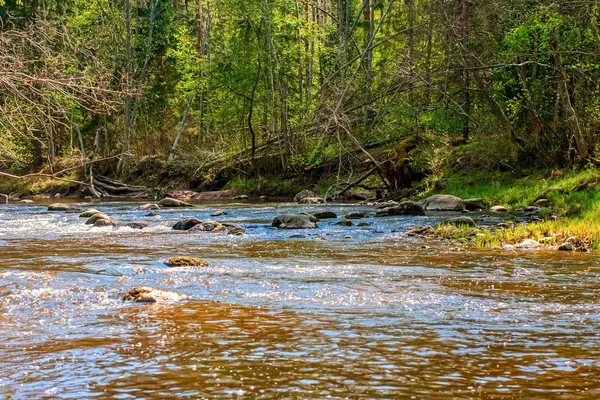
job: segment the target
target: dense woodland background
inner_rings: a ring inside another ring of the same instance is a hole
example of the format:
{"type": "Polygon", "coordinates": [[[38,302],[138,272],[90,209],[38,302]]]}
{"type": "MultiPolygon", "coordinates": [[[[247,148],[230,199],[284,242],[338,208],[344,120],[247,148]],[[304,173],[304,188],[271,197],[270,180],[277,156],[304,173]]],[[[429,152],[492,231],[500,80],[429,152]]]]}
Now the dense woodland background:
{"type": "Polygon", "coordinates": [[[19,176],[39,170],[51,175],[77,171],[76,179],[91,182],[93,174],[156,180],[185,175],[191,187],[219,188],[239,176],[336,176],[346,183],[373,169],[382,187],[392,190],[409,186],[415,181],[433,182],[448,168],[518,171],[524,168],[585,166],[596,162],[600,123],[600,2],[587,0],[187,0],[0,0],[0,170],[19,176]]]}

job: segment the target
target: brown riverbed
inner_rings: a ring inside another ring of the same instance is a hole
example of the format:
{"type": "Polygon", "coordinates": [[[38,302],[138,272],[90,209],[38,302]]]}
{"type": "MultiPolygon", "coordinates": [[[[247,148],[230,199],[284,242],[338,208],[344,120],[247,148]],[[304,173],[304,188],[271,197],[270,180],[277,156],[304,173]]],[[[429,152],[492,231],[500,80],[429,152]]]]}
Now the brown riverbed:
{"type": "Polygon", "coordinates": [[[194,209],[159,211],[157,217],[146,217],[134,203],[102,203],[92,205],[123,222],[142,220],[150,222],[148,230],[136,231],[126,228],[90,228],[75,214],[47,213],[43,204],[3,206],[0,210],[0,397],[7,398],[332,398],[460,398],[587,399],[600,397],[600,260],[598,255],[547,251],[488,252],[465,248],[441,241],[423,242],[403,234],[418,225],[437,223],[446,216],[366,218],[370,227],[341,227],[334,225],[347,212],[361,209],[373,215],[373,208],[354,206],[306,206],[223,202],[198,204],[194,209]],[[168,226],[185,215],[205,219],[218,207],[229,213],[216,219],[241,224],[248,232],[242,236],[206,233],[192,234],[171,232],[168,226]],[[339,219],[319,222],[320,229],[298,232],[270,230],[269,223],[277,213],[325,209],[337,211],[339,219]],[[187,299],[179,303],[131,304],[119,299],[131,287],[144,285],[186,294],[187,299]],[[168,268],[161,262],[173,255],[191,255],[213,263],[207,268],[168,268]],[[299,232],[304,238],[289,238],[299,232]]]}

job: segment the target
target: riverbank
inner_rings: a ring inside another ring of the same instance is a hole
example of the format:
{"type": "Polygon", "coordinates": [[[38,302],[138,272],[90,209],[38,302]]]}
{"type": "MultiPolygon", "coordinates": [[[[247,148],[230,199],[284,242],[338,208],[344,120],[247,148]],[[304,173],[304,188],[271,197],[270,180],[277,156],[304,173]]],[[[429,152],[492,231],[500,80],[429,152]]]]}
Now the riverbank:
{"type": "MultiPolygon", "coordinates": [[[[499,248],[520,243],[524,240],[531,239],[549,246],[558,246],[566,242],[572,243],[575,248],[600,249],[600,171],[593,168],[576,171],[566,170],[532,170],[517,176],[513,173],[469,171],[447,174],[429,188],[415,194],[414,199],[420,199],[436,194],[449,194],[465,199],[482,198],[487,206],[503,206],[509,214],[533,205],[540,199],[546,200],[536,212],[536,221],[508,223],[493,230],[482,228],[475,231],[452,227],[438,227],[436,234],[442,237],[469,243],[480,248],[499,248]]],[[[225,191],[216,193],[227,193],[234,197],[238,195],[247,195],[251,198],[267,197],[292,198],[301,189],[314,188],[317,195],[324,197],[332,195],[334,183],[329,176],[317,181],[297,178],[285,179],[281,176],[248,178],[237,176],[224,186],[225,191]]],[[[62,180],[52,180],[36,177],[19,180],[6,180],[0,183],[0,193],[13,193],[15,197],[26,198],[37,196],[46,197],[60,197],[77,196],[79,186],[69,181],[72,176],[62,180]]],[[[354,201],[374,197],[376,193],[356,186],[349,197],[354,201]]],[[[166,188],[185,188],[185,180],[180,180],[176,183],[160,182],[166,188]]],[[[138,180],[134,184],[144,184],[138,180]]]]}
{"type": "Polygon", "coordinates": [[[592,169],[577,171],[534,171],[519,179],[508,173],[493,173],[473,172],[448,175],[444,180],[445,189],[426,191],[424,196],[442,192],[464,198],[482,198],[491,206],[503,206],[510,212],[532,205],[539,199],[548,200],[538,212],[540,221],[508,225],[494,231],[482,229],[474,235],[463,230],[442,230],[438,234],[450,238],[455,238],[469,242],[480,248],[494,248],[517,244],[528,238],[552,246],[558,246],[566,242],[572,242],[574,247],[594,249],[600,249],[600,171],[592,169]]]}

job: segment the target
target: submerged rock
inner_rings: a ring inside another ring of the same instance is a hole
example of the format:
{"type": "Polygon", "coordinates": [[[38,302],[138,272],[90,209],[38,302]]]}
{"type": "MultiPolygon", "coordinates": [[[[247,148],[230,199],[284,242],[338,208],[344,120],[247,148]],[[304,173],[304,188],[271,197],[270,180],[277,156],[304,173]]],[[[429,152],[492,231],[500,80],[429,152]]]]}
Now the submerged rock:
{"type": "Polygon", "coordinates": [[[284,214],[278,216],[273,220],[272,225],[273,227],[281,229],[311,229],[318,228],[314,217],[312,216],[301,214],[284,214]]]}
{"type": "Polygon", "coordinates": [[[333,219],[337,218],[337,214],[335,212],[329,211],[319,211],[321,212],[317,212],[310,214],[312,215],[320,220],[325,219],[333,219]]]}
{"type": "Polygon", "coordinates": [[[372,225],[369,222],[361,221],[359,222],[358,222],[357,226],[360,227],[366,227],[372,225]]]}
{"type": "Polygon", "coordinates": [[[241,235],[245,233],[246,231],[245,229],[240,227],[238,227],[230,229],[227,233],[231,235],[241,235]]]}
{"type": "Polygon", "coordinates": [[[425,214],[423,207],[419,204],[415,202],[411,201],[405,201],[393,206],[384,208],[377,211],[376,216],[384,216],[403,215],[424,216],[425,214]]]}
{"type": "Polygon", "coordinates": [[[167,198],[162,199],[158,204],[159,206],[168,208],[187,207],[192,207],[192,205],[186,202],[180,200],[167,197],[167,198]]]}
{"type": "Polygon", "coordinates": [[[233,197],[233,200],[245,200],[249,199],[249,196],[245,194],[241,194],[243,195],[238,195],[233,197]]]}
{"type": "Polygon", "coordinates": [[[356,211],[346,214],[345,217],[347,219],[361,219],[366,217],[366,215],[364,212],[360,211],[356,211]]]}
{"type": "Polygon", "coordinates": [[[343,226],[348,227],[353,226],[353,222],[350,220],[344,220],[337,223],[335,224],[338,226],[343,226]]]}
{"type": "Polygon", "coordinates": [[[127,227],[134,229],[138,229],[140,230],[145,228],[149,226],[148,222],[141,221],[137,221],[135,222],[131,222],[127,224],[127,227]]]}
{"type": "Polygon", "coordinates": [[[460,216],[462,217],[457,217],[446,220],[441,223],[441,225],[466,226],[470,227],[474,227],[477,225],[476,224],[472,218],[465,216],[460,216]]]}
{"type": "Polygon", "coordinates": [[[26,204],[33,204],[34,202],[33,200],[29,199],[24,199],[19,201],[21,202],[19,203],[26,204]]]}
{"type": "Polygon", "coordinates": [[[133,287],[123,298],[124,301],[131,301],[138,302],[151,303],[167,301],[179,301],[185,298],[185,296],[176,293],[148,287],[133,287]]]}
{"type": "Polygon", "coordinates": [[[186,256],[176,256],[169,259],[164,262],[167,266],[172,267],[193,266],[197,266],[206,267],[211,265],[210,263],[200,259],[192,257],[186,256]]]}
{"type": "Polygon", "coordinates": [[[529,239],[525,239],[520,243],[515,245],[514,247],[520,249],[533,249],[538,248],[542,246],[540,243],[535,240],[529,239]]]}
{"type": "Polygon", "coordinates": [[[116,223],[110,219],[98,219],[98,220],[94,222],[93,226],[96,227],[111,227],[116,225],[116,223]]]}
{"type": "Polygon", "coordinates": [[[435,230],[432,226],[428,225],[424,226],[420,226],[415,228],[411,230],[406,233],[407,236],[429,236],[434,235],[435,231],[435,230]]]}
{"type": "Polygon", "coordinates": [[[466,211],[466,205],[464,201],[456,196],[450,195],[438,194],[422,200],[417,203],[422,206],[424,210],[429,211],[466,211]]]}
{"type": "Polygon", "coordinates": [[[89,218],[98,213],[100,213],[101,212],[97,210],[92,208],[90,208],[80,213],[79,217],[82,218],[89,218]]]}
{"type": "Polygon", "coordinates": [[[172,230],[186,231],[189,230],[197,225],[202,223],[202,221],[192,217],[188,217],[184,219],[179,221],[173,225],[172,230]]]}
{"type": "Polygon", "coordinates": [[[110,217],[107,215],[101,212],[97,212],[90,217],[89,218],[85,223],[87,225],[95,225],[96,222],[100,220],[109,220],[110,222],[110,217]]]}
{"type": "Polygon", "coordinates": [[[212,217],[221,216],[226,214],[226,212],[222,210],[216,210],[211,213],[211,215],[212,217]]]}
{"type": "Polygon", "coordinates": [[[160,206],[157,204],[152,204],[148,203],[148,204],[141,205],[137,208],[142,211],[156,210],[160,209],[160,206]]]}
{"type": "Polygon", "coordinates": [[[70,207],[68,204],[60,203],[55,203],[48,206],[48,211],[66,211],[70,207]]]}

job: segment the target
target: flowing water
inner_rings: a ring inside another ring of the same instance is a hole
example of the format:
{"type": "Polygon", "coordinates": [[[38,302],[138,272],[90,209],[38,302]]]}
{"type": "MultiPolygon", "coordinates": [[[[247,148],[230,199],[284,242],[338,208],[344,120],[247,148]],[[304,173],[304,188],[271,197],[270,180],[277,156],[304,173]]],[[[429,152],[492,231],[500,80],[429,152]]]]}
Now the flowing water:
{"type": "Polygon", "coordinates": [[[48,212],[43,204],[0,206],[0,398],[310,398],[468,398],[581,399],[600,398],[600,270],[598,255],[547,251],[495,252],[473,250],[442,242],[409,238],[404,233],[417,225],[437,223],[446,216],[365,218],[370,227],[338,227],[335,220],[320,221],[318,230],[296,232],[270,229],[270,221],[279,213],[327,209],[342,214],[360,209],[373,214],[374,208],[347,205],[310,207],[285,204],[198,203],[193,209],[161,210],[156,217],[148,217],[133,203],[96,203],[92,205],[121,221],[147,220],[151,227],[139,232],[128,228],[92,228],[75,214],[48,212]],[[225,209],[228,215],[211,219],[238,223],[248,230],[243,236],[209,233],[188,234],[171,231],[168,227],[185,215],[207,220],[214,209],[225,209]],[[151,286],[187,295],[187,300],[174,303],[140,304],[119,300],[132,286],[151,286]],[[168,268],[162,262],[173,255],[190,255],[211,262],[211,267],[168,268]]]}

